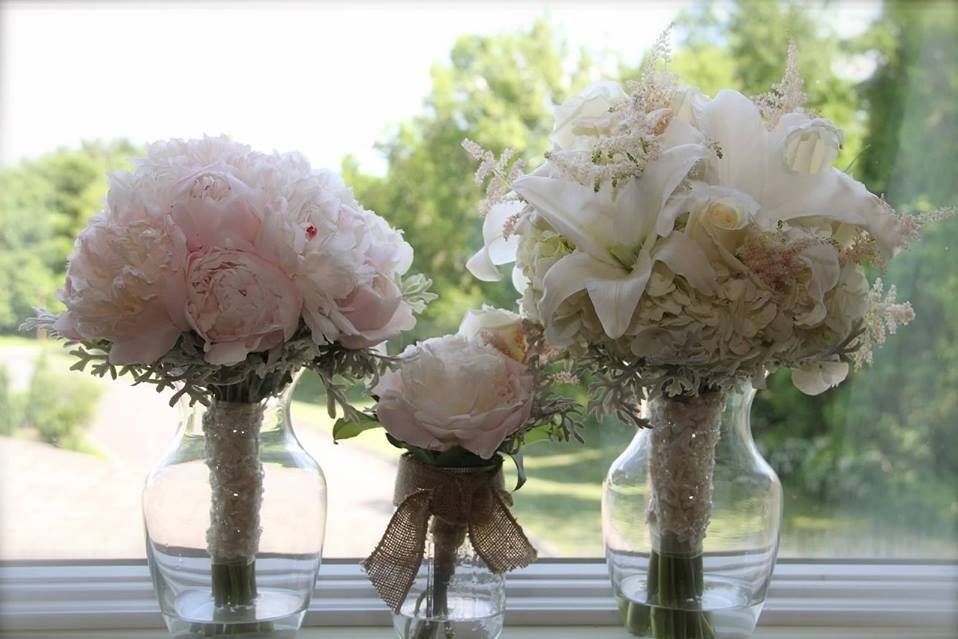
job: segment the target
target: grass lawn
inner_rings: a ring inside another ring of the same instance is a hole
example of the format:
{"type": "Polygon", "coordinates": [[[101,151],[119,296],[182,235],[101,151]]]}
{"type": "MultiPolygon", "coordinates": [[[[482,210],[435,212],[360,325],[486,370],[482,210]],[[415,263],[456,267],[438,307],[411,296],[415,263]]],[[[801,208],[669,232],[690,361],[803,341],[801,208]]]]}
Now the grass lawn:
{"type": "MultiPolygon", "coordinates": [[[[634,436],[634,429],[610,421],[600,428],[593,424],[584,428],[585,444],[538,443],[525,449],[524,456],[528,482],[514,496],[516,517],[532,536],[544,542],[552,553],[566,556],[595,557],[603,554],[601,526],[601,485],[607,469],[634,436]]],[[[906,522],[889,521],[888,513],[853,513],[842,504],[824,504],[804,496],[786,483],[781,555],[813,557],[930,557],[953,558],[958,556],[954,531],[942,529],[917,529],[906,522]]],[[[321,389],[306,377],[297,390],[293,413],[296,422],[331,433],[333,421],[327,415],[321,389]]],[[[341,444],[345,446],[359,446],[372,453],[395,458],[401,453],[387,442],[381,431],[371,430],[341,444]]],[[[505,463],[507,487],[515,486],[516,473],[511,460],[505,463]]]]}

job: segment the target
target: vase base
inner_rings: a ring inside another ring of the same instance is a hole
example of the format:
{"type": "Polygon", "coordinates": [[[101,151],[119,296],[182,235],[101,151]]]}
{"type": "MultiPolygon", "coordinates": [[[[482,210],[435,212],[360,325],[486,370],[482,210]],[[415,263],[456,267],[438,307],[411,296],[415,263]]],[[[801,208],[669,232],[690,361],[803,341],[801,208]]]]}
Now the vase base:
{"type": "Polygon", "coordinates": [[[411,598],[406,601],[398,614],[393,614],[393,626],[396,639],[445,639],[450,636],[459,639],[497,639],[501,636],[504,617],[501,606],[497,607],[480,598],[458,597],[449,597],[449,615],[445,618],[427,618],[416,612],[416,600],[411,598]]]}
{"type": "Polygon", "coordinates": [[[752,635],[765,602],[750,603],[744,590],[728,582],[704,579],[704,587],[700,600],[683,608],[661,606],[649,597],[647,591],[648,575],[640,574],[624,579],[616,590],[617,599],[626,629],[634,636],[644,639],[749,639],[752,635]]]}
{"type": "Polygon", "coordinates": [[[171,635],[177,639],[194,639],[206,637],[241,637],[245,639],[292,639],[300,627],[305,614],[304,604],[302,598],[280,591],[261,589],[253,605],[232,607],[216,606],[210,591],[197,589],[182,593],[174,602],[175,615],[163,614],[164,620],[171,635]]]}

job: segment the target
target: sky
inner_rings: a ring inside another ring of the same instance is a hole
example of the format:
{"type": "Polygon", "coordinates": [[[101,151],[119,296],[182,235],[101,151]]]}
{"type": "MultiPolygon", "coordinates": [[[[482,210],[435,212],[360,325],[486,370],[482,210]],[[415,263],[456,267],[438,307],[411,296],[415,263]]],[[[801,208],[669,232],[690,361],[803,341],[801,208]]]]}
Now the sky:
{"type": "MultiPolygon", "coordinates": [[[[633,63],[689,2],[685,0],[630,2],[312,2],[164,2],[0,2],[0,167],[84,140],[125,137],[138,144],[169,137],[194,137],[224,133],[261,151],[301,151],[316,165],[338,169],[343,155],[354,154],[366,171],[381,173],[385,164],[373,145],[394,125],[421,112],[423,99],[430,87],[430,66],[445,59],[459,34],[513,31],[547,14],[575,51],[579,47],[616,52],[633,63]]],[[[878,10],[872,1],[842,2],[835,11],[838,29],[847,33],[863,28],[878,10]]]]}

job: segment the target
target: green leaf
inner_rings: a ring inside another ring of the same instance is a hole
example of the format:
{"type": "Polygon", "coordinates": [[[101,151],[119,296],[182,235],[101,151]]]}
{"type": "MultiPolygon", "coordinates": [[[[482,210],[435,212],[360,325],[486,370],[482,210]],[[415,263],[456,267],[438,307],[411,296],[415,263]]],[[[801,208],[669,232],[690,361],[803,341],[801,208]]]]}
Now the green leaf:
{"type": "Polygon", "coordinates": [[[337,420],[333,428],[333,435],[334,441],[338,441],[355,437],[364,431],[379,427],[379,422],[371,417],[365,416],[361,418],[352,420],[345,418],[341,418],[337,420]]]}
{"type": "Polygon", "coordinates": [[[546,424],[536,427],[523,434],[522,444],[526,446],[544,441],[550,441],[552,438],[550,425],[546,424]]]}
{"type": "Polygon", "coordinates": [[[524,462],[522,454],[518,452],[514,454],[510,455],[516,465],[517,475],[517,482],[513,492],[520,490],[527,480],[527,478],[524,467],[524,462]]]}

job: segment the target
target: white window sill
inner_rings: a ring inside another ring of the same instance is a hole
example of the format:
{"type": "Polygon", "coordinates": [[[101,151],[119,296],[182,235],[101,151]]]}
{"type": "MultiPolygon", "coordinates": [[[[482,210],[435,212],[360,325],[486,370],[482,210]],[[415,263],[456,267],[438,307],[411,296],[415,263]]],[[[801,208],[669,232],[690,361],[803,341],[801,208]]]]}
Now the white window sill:
{"type": "MultiPolygon", "coordinates": [[[[756,639],[795,639],[840,637],[844,639],[910,638],[921,639],[952,639],[958,635],[958,564],[928,564],[782,561],[777,567],[756,639]]],[[[0,632],[4,637],[82,639],[126,637],[131,639],[165,637],[145,563],[116,563],[3,565],[0,569],[0,632]]],[[[508,608],[506,622],[508,639],[537,639],[587,636],[593,639],[624,637],[603,561],[544,561],[510,575],[507,581],[508,608]]],[[[323,565],[301,638],[306,639],[333,637],[389,638],[390,618],[355,561],[328,561],[323,565]]]]}
{"type": "MultiPolygon", "coordinates": [[[[913,630],[904,628],[862,629],[827,627],[801,629],[779,628],[759,628],[752,639],[954,639],[955,634],[923,630],[913,630]]],[[[507,627],[503,633],[503,639],[581,639],[585,637],[592,639],[627,639],[631,636],[621,628],[606,626],[577,626],[560,628],[548,627],[507,627]]],[[[160,630],[122,631],[75,631],[31,632],[3,634],[4,639],[168,639],[169,635],[160,630]]],[[[395,639],[392,631],[386,628],[328,627],[324,628],[306,628],[297,633],[297,639],[395,639]]]]}

